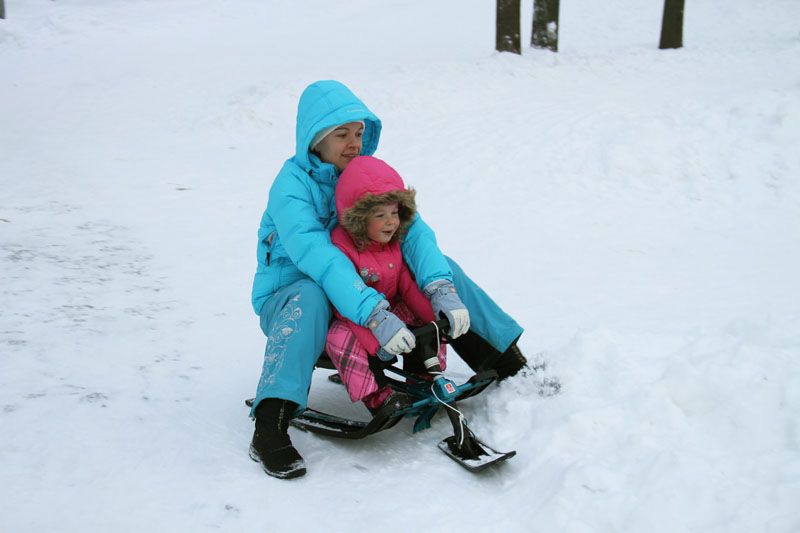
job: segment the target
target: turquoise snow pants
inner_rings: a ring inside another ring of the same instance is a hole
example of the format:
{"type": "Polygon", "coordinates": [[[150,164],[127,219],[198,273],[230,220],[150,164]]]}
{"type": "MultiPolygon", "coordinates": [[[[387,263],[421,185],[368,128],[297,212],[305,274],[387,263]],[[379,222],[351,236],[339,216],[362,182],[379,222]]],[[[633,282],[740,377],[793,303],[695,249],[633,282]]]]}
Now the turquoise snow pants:
{"type": "MultiPolygon", "coordinates": [[[[267,338],[263,367],[251,415],[260,401],[266,398],[281,398],[297,403],[302,410],[306,407],[314,365],[324,348],[329,325],[332,315],[331,306],[323,290],[310,279],[303,279],[282,288],[269,298],[261,309],[260,326],[267,338]]],[[[456,290],[470,313],[471,330],[486,340],[500,352],[504,352],[514,340],[522,334],[523,328],[507,314],[451,259],[447,258],[453,273],[456,290]]]]}

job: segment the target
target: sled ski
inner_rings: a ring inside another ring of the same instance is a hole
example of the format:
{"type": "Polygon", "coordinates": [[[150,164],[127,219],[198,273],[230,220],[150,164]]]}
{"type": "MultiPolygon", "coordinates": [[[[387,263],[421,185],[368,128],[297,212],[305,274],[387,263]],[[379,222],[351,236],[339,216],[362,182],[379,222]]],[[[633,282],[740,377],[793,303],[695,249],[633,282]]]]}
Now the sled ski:
{"type": "MultiPolygon", "coordinates": [[[[301,430],[339,438],[360,439],[393,426],[403,418],[402,412],[395,412],[391,405],[375,414],[370,421],[364,422],[322,412],[308,407],[289,422],[292,426],[301,430]]],[[[246,405],[252,407],[254,398],[246,400],[246,405]]]]}
{"type": "MultiPolygon", "coordinates": [[[[471,472],[477,472],[513,457],[517,451],[499,452],[476,437],[466,424],[464,417],[457,408],[457,402],[479,394],[497,379],[497,374],[493,369],[473,375],[468,381],[458,385],[448,379],[443,380],[447,383],[445,395],[437,394],[434,380],[442,377],[410,372],[392,364],[398,360],[383,364],[376,358],[370,358],[371,365],[376,364],[376,375],[382,375],[383,381],[396,391],[404,393],[411,399],[411,403],[400,408],[389,403],[373,414],[369,421],[359,421],[307,408],[290,421],[291,425],[298,429],[336,438],[360,439],[395,426],[402,418],[415,418],[413,429],[415,433],[430,427],[432,419],[441,409],[445,409],[455,434],[438,443],[438,448],[449,457],[471,472]]],[[[439,333],[449,326],[447,320],[441,320],[428,324],[414,330],[417,341],[416,353],[405,354],[404,357],[434,358],[439,349],[438,342],[447,340],[439,333]]],[[[316,365],[317,368],[335,369],[327,354],[323,353],[316,365]]],[[[327,377],[331,382],[342,384],[340,376],[336,373],[327,377]]],[[[254,398],[245,401],[252,408],[254,398]]]]}
{"type": "Polygon", "coordinates": [[[506,460],[516,455],[516,451],[504,452],[498,452],[477,438],[467,426],[462,414],[452,405],[446,405],[446,410],[454,430],[454,435],[439,442],[438,448],[463,467],[472,472],[478,472],[493,464],[506,460]]]}
{"type": "Polygon", "coordinates": [[[361,439],[379,431],[393,427],[402,419],[402,415],[395,412],[392,406],[386,406],[387,408],[376,413],[369,422],[363,422],[325,413],[308,408],[302,413],[289,422],[292,426],[298,429],[338,438],[355,439],[361,439]]]}
{"type": "Polygon", "coordinates": [[[464,454],[460,449],[455,441],[455,437],[451,436],[439,442],[437,447],[445,454],[470,472],[478,472],[494,464],[499,463],[516,455],[516,451],[503,452],[499,452],[493,449],[481,441],[474,439],[481,446],[481,453],[477,454],[464,454]]]}

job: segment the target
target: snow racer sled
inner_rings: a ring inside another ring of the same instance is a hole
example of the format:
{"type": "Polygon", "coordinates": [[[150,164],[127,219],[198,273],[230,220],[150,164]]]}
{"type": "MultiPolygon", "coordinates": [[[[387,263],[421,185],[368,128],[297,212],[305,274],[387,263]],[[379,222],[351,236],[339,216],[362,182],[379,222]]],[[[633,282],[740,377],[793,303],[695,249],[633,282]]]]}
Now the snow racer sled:
{"type": "MultiPolygon", "coordinates": [[[[396,367],[397,359],[386,363],[375,357],[369,357],[370,365],[379,384],[388,384],[393,390],[404,394],[410,400],[404,405],[386,404],[372,414],[372,419],[367,422],[359,421],[325,413],[309,407],[291,421],[291,425],[299,429],[333,437],[351,439],[360,439],[395,426],[403,418],[415,418],[413,429],[415,433],[430,427],[432,418],[440,409],[444,409],[453,427],[454,434],[438,443],[439,449],[469,471],[475,472],[515,456],[516,451],[499,452],[478,439],[468,427],[464,417],[457,407],[457,402],[479,394],[498,378],[494,369],[474,374],[468,381],[459,385],[444,376],[439,367],[437,355],[440,343],[448,340],[442,332],[449,326],[448,321],[443,319],[412,330],[418,340],[413,352],[403,354],[405,368],[396,367]]],[[[336,370],[327,354],[323,352],[315,367],[336,370]]],[[[337,373],[328,377],[333,382],[342,383],[337,373]]],[[[248,399],[245,404],[252,407],[253,399],[248,399]]]]}

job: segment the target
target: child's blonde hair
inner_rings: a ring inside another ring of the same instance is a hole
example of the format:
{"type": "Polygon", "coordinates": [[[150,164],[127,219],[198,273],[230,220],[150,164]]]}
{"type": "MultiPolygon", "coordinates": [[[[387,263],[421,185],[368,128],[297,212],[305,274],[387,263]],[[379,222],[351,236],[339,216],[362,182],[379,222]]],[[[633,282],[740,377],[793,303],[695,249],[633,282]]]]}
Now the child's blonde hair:
{"type": "Polygon", "coordinates": [[[387,192],[379,195],[366,194],[344,213],[344,217],[338,221],[352,238],[358,250],[362,250],[368,243],[367,230],[369,217],[376,207],[387,204],[398,203],[400,226],[393,236],[390,242],[402,241],[416,213],[415,192],[412,188],[387,192]]]}

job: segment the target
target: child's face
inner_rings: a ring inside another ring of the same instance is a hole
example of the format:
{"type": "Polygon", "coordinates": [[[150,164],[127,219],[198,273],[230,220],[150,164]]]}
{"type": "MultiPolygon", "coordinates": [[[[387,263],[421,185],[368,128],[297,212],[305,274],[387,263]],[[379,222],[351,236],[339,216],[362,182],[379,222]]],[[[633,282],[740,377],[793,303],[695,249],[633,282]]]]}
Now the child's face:
{"type": "Polygon", "coordinates": [[[388,243],[392,238],[399,227],[400,223],[399,216],[399,208],[398,203],[394,203],[384,204],[373,209],[368,218],[367,231],[367,235],[370,240],[380,243],[388,243]]]}
{"type": "Polygon", "coordinates": [[[328,163],[334,164],[341,173],[351,160],[359,155],[362,147],[363,125],[359,122],[354,122],[340,126],[325,137],[316,148],[321,160],[328,163]]]}

